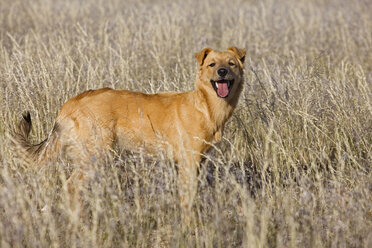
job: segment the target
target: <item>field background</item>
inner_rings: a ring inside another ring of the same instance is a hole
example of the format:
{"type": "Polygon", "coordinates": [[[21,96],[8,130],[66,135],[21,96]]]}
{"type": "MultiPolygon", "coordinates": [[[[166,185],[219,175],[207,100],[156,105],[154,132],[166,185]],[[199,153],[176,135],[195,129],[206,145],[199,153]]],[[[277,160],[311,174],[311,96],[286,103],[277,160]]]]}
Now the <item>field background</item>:
{"type": "Polygon", "coordinates": [[[62,1],[44,0],[0,0],[0,247],[372,247],[372,2],[340,0],[199,1],[195,0],[175,1],[130,1],[108,0],[87,1],[71,0],[62,1]],[[34,123],[31,140],[36,143],[45,138],[51,129],[58,110],[67,99],[87,89],[109,87],[136,90],[151,93],[163,91],[184,91],[192,89],[197,67],[193,54],[205,47],[223,50],[232,45],[246,48],[245,88],[238,107],[226,127],[223,141],[208,154],[200,169],[198,191],[190,224],[182,228],[178,198],[175,165],[163,159],[152,159],[144,155],[122,152],[97,167],[95,178],[84,190],[84,208],[71,211],[65,182],[72,171],[64,161],[42,168],[16,160],[9,145],[8,133],[12,132],[23,111],[30,110],[34,123]]]}

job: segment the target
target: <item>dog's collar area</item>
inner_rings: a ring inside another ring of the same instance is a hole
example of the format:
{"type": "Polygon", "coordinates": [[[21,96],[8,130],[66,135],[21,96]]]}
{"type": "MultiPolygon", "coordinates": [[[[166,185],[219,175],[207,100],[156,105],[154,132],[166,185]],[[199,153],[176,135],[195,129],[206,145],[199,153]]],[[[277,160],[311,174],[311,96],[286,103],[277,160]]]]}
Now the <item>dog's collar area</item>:
{"type": "Polygon", "coordinates": [[[210,80],[212,86],[216,92],[217,96],[221,98],[225,98],[229,96],[231,89],[234,83],[234,80],[228,80],[224,79],[220,80],[216,80],[218,81],[210,80]]]}

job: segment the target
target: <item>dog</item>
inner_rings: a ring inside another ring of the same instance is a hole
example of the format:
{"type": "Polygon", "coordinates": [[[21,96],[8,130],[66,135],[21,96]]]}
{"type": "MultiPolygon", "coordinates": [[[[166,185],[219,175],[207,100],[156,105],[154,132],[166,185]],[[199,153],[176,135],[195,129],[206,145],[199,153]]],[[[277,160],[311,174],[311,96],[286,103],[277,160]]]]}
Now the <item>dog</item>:
{"type": "Polygon", "coordinates": [[[232,114],[237,104],[243,88],[243,67],[246,50],[230,46],[226,51],[221,52],[206,48],[194,54],[199,67],[196,78],[194,91],[180,93],[168,92],[152,94],[107,88],[86,91],[70,99],[62,106],[56,119],[54,127],[47,139],[36,145],[30,143],[28,138],[31,128],[31,121],[30,112],[24,115],[14,136],[15,142],[24,156],[39,164],[45,164],[49,161],[53,161],[63,154],[74,163],[87,166],[72,174],[70,179],[84,177],[84,170],[95,160],[112,149],[114,144],[126,150],[142,150],[150,154],[156,154],[160,151],[166,151],[168,158],[176,162],[178,166],[178,180],[181,209],[190,210],[197,187],[197,171],[202,154],[208,151],[213,143],[221,140],[225,123],[232,114]]]}

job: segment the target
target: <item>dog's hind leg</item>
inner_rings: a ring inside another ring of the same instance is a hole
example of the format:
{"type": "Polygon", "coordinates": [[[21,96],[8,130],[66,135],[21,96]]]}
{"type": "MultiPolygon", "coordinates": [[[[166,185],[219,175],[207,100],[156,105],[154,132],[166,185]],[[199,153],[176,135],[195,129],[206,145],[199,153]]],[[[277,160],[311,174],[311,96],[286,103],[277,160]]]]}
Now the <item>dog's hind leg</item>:
{"type": "Polygon", "coordinates": [[[74,169],[71,175],[66,182],[67,190],[70,200],[70,205],[72,209],[75,209],[82,205],[82,194],[88,183],[95,178],[96,170],[98,166],[103,166],[111,148],[112,148],[114,140],[114,136],[111,129],[100,129],[84,128],[84,135],[74,134],[76,138],[70,142],[68,147],[65,148],[72,165],[74,169]]]}
{"type": "Polygon", "coordinates": [[[109,149],[100,149],[99,151],[95,150],[94,153],[88,150],[82,151],[79,159],[75,159],[73,163],[74,168],[72,173],[66,182],[68,196],[70,201],[70,205],[71,209],[75,210],[80,208],[83,204],[83,192],[86,190],[87,186],[91,180],[95,180],[97,166],[104,166],[102,165],[105,161],[106,155],[109,149]]]}

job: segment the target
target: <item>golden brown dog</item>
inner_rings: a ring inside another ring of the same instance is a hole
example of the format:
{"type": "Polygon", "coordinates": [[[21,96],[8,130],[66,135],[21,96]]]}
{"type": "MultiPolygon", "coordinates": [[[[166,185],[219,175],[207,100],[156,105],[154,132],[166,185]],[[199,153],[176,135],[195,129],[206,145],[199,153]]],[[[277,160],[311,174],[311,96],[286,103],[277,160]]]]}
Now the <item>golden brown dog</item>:
{"type": "Polygon", "coordinates": [[[221,139],[224,126],[236,106],[243,87],[243,64],[245,56],[245,49],[239,49],[235,47],[229,47],[227,51],[221,52],[206,48],[195,54],[199,67],[194,90],[189,92],[149,94],[106,88],[87,91],[68,100],[62,107],[57,117],[53,130],[47,139],[36,145],[29,144],[28,137],[31,127],[31,119],[29,113],[23,116],[18,133],[15,134],[15,139],[26,155],[37,162],[52,161],[62,154],[78,164],[87,165],[113,147],[114,142],[124,149],[134,150],[143,149],[148,153],[154,154],[161,150],[166,152],[170,158],[178,163],[179,173],[179,189],[181,200],[181,208],[190,209],[196,191],[197,181],[197,168],[202,154],[210,148],[210,144],[221,139]]]}

